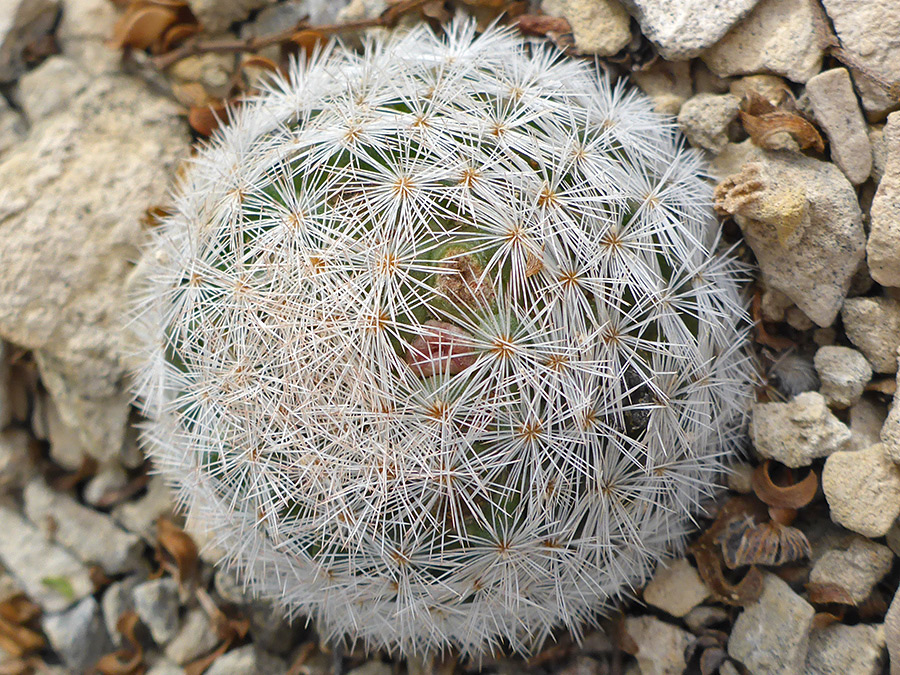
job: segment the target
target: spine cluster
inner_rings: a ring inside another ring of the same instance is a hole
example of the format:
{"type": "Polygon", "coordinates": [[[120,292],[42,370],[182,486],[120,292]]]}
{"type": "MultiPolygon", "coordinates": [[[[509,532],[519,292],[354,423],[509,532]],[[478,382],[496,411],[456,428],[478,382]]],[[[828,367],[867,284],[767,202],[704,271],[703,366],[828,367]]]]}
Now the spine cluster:
{"type": "Polygon", "coordinates": [[[367,43],[361,54],[333,44],[241,107],[232,120],[196,157],[176,188],[174,214],[158,228],[149,252],[134,326],[144,348],[135,388],[147,421],[143,434],[155,464],[176,487],[185,510],[211,528],[231,564],[254,591],[276,599],[291,613],[312,615],[325,633],[407,652],[455,647],[474,655],[499,646],[531,651],[559,624],[574,631],[680,547],[699,503],[710,492],[740,434],[748,380],[738,266],[722,253],[700,158],[680,144],[670,123],[652,112],[648,100],[598,77],[589,66],[495,28],[477,36],[471,23],[457,22],[439,37],[424,28],[367,43]]]}

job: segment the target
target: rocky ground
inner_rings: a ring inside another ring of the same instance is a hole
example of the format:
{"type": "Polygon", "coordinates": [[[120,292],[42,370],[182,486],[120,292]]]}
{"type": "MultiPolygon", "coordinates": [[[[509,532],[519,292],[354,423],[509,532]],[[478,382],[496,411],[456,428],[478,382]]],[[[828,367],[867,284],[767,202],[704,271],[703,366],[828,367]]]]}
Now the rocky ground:
{"type": "Polygon", "coordinates": [[[501,0],[420,1],[344,0],[1,0],[0,5],[0,439],[0,674],[98,672],[105,675],[394,673],[517,672],[578,674],[873,675],[900,665],[900,600],[896,600],[900,546],[900,405],[894,405],[900,341],[900,112],[900,17],[896,0],[545,0],[540,6],[501,0]],[[170,495],[139,450],[126,377],[129,355],[120,319],[129,273],[179,162],[218,123],[211,113],[253,86],[254,78],[289,54],[346,28],[383,30],[414,21],[441,22],[457,11],[470,11],[486,22],[503,12],[576,55],[595,55],[610,72],[629,75],[711,160],[717,209],[740,246],[739,253],[759,269],[750,289],[761,380],[749,430],[752,446],[685,557],[674,561],[578,645],[567,635],[530,660],[495,657],[480,664],[406,661],[318,644],[313,627],[288,623],[267,603],[247,597],[229,573],[214,568],[215,550],[202,549],[203,533],[178,519],[170,495]]]}

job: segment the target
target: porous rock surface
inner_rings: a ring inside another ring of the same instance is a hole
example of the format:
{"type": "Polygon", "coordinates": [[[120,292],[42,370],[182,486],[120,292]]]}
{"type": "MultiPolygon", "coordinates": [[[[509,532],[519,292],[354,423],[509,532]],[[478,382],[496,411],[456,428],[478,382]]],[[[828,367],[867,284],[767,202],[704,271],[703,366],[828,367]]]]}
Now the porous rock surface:
{"type": "Polygon", "coordinates": [[[818,326],[828,326],[833,322],[842,305],[853,278],[864,258],[866,239],[862,224],[862,216],[854,188],[836,165],[786,151],[776,152],[762,150],[747,142],[739,145],[729,145],[714,163],[714,168],[741,166],[739,172],[726,177],[716,190],[716,206],[721,212],[733,215],[756,256],[767,285],[785,294],[818,326]]]}
{"type": "Polygon", "coordinates": [[[883,132],[885,159],[882,176],[879,182],[877,191],[872,202],[870,218],[870,232],[867,244],[867,257],[870,273],[874,280],[885,286],[900,287],[900,112],[889,115],[883,132]]]}
{"type": "Polygon", "coordinates": [[[849,447],[852,435],[850,429],[830,411],[823,396],[817,392],[803,392],[787,402],[755,403],[751,409],[750,436],[756,450],[764,457],[774,459],[790,467],[808,466],[815,458],[824,457],[849,447]]]}
{"type": "Polygon", "coordinates": [[[763,591],[757,602],[746,606],[735,622],[727,647],[729,656],[742,663],[753,675],[796,675],[803,671],[815,610],[808,602],[798,595],[782,580],[773,574],[765,572],[763,591]]]}
{"type": "Polygon", "coordinates": [[[884,536],[900,513],[900,469],[887,455],[881,443],[860,451],[840,451],[828,456],[822,475],[822,487],[829,505],[832,520],[846,528],[868,537],[884,536]]]}
{"type": "Polygon", "coordinates": [[[143,239],[141,220],[148,208],[162,202],[177,159],[188,152],[188,135],[175,105],[128,76],[100,76],[61,109],[35,124],[27,140],[0,158],[0,247],[4,252],[0,273],[0,336],[35,351],[44,384],[49,389],[64,421],[76,429],[85,453],[102,460],[117,455],[123,443],[130,399],[124,384],[126,343],[122,334],[123,284],[143,239]]]}

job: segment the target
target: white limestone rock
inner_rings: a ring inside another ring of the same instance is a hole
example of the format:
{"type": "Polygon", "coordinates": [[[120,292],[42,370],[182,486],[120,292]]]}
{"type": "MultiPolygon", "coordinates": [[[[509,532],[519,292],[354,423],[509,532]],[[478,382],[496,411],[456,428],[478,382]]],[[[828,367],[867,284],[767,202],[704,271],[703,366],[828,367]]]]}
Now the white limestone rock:
{"type": "Polygon", "coordinates": [[[119,528],[110,516],[80,504],[70,496],[53,490],[40,478],[29,483],[24,490],[25,514],[37,527],[45,529],[46,536],[61,544],[87,564],[97,564],[110,576],[137,570],[142,566],[144,545],[140,538],[119,528]]]}
{"type": "Polygon", "coordinates": [[[722,77],[766,72],[779,74],[795,82],[805,82],[820,70],[824,48],[817,27],[825,18],[818,4],[802,0],[761,0],[750,14],[700,57],[711,71],[722,77]]]}
{"type": "Polygon", "coordinates": [[[811,569],[809,579],[810,583],[835,585],[845,590],[856,606],[861,604],[870,594],[875,585],[888,574],[893,564],[894,554],[888,547],[861,536],[854,534],[843,538],[836,547],[828,550],[820,556],[811,569]]]}
{"type": "Polygon", "coordinates": [[[841,314],[845,330],[849,339],[866,357],[875,372],[889,374],[897,372],[898,364],[897,350],[900,345],[900,301],[884,296],[880,297],[864,297],[848,298],[843,304],[841,314]]]}
{"type": "Polygon", "coordinates": [[[27,47],[50,32],[56,19],[58,8],[58,0],[3,0],[0,4],[0,83],[13,81],[25,71],[26,65],[24,58],[24,53],[27,47]]]}
{"type": "Polygon", "coordinates": [[[116,456],[123,444],[130,398],[125,382],[127,344],[123,329],[124,282],[144,236],[141,221],[147,208],[165,202],[168,183],[178,159],[188,154],[188,129],[176,105],[133,77],[97,77],[66,105],[34,125],[27,140],[2,156],[0,163],[0,250],[5,251],[0,271],[0,337],[35,351],[42,378],[65,423],[76,430],[84,453],[101,460],[116,456]]]}
{"type": "Polygon", "coordinates": [[[684,652],[689,643],[694,639],[692,635],[683,629],[651,616],[630,616],[625,618],[625,631],[637,646],[638,650],[635,655],[641,673],[657,675],[682,675],[686,667],[684,652]]]}
{"type": "Polygon", "coordinates": [[[861,396],[866,385],[872,377],[872,368],[863,354],[856,350],[840,346],[823,346],[815,353],[814,362],[821,385],[820,391],[829,405],[838,408],[846,408],[855,404],[861,396]]]}
{"type": "Polygon", "coordinates": [[[758,601],[745,607],[735,622],[727,646],[729,656],[742,663],[753,675],[796,675],[803,672],[815,610],[808,602],[794,592],[783,580],[771,573],[764,573],[764,584],[763,591],[758,601]]]}
{"type": "Polygon", "coordinates": [[[805,392],[786,402],[755,403],[752,408],[749,433],[755,448],[764,457],[776,460],[790,467],[809,466],[813,460],[848,448],[851,440],[851,433],[848,427],[835,417],[826,404],[825,398],[817,392],[805,392]]]}
{"type": "Polygon", "coordinates": [[[682,618],[709,596],[709,590],[703,582],[697,570],[686,560],[682,558],[671,562],[667,565],[660,564],[653,577],[643,590],[643,598],[645,602],[660,609],[677,618],[682,618]]]}
{"type": "Polygon", "coordinates": [[[885,645],[885,631],[883,625],[847,625],[840,623],[834,623],[824,628],[813,630],[810,636],[808,652],[804,675],[879,675],[883,673],[885,645]]]}
{"type": "Polygon", "coordinates": [[[870,232],[867,245],[867,258],[871,276],[876,281],[885,286],[900,287],[900,113],[894,113],[888,116],[888,120],[883,130],[885,161],[881,178],[871,206],[870,217],[870,232]]]}
{"type": "Polygon", "coordinates": [[[854,61],[866,71],[850,68],[864,108],[872,116],[879,117],[891,110],[897,109],[900,105],[887,89],[874,80],[869,75],[889,84],[896,81],[900,66],[900,4],[892,0],[821,0],[842,47],[854,61]]]}
{"type": "Polygon", "coordinates": [[[549,15],[565,18],[572,28],[576,48],[580,53],[607,56],[615,54],[625,47],[631,39],[630,16],[617,0],[544,0],[541,5],[542,10],[549,15]]]}
{"type": "MultiPolygon", "coordinates": [[[[855,93],[849,73],[846,68],[834,68],[815,75],[806,83],[806,92],[817,121],[829,139],[832,160],[837,164],[854,186],[863,183],[871,173],[873,161],[872,149],[868,137],[866,124],[855,93]]],[[[871,269],[871,257],[869,263],[871,269]]]]}
{"type": "Polygon", "coordinates": [[[663,58],[670,60],[685,60],[696,56],[720,40],[732,27],[752,10],[759,0],[719,0],[714,3],[695,0],[623,0],[626,6],[639,23],[643,34],[655,44],[663,58]]]}
{"type": "Polygon", "coordinates": [[[716,190],[716,207],[722,212],[733,215],[758,260],[766,286],[786,294],[818,327],[830,326],[840,310],[855,274],[864,260],[866,239],[856,191],[841,171],[833,164],[786,151],[766,151],[756,147],[749,140],[741,144],[729,144],[713,164],[714,170],[725,179],[716,190]],[[740,167],[737,173],[732,173],[735,166],[740,167]]]}
{"type": "Polygon", "coordinates": [[[822,485],[830,510],[833,521],[853,531],[868,537],[884,536],[900,513],[900,468],[891,461],[881,444],[876,444],[864,450],[856,451],[841,451],[830,455],[826,461],[822,476],[822,485]]]}
{"type": "Polygon", "coordinates": [[[727,131],[729,126],[738,116],[740,105],[740,98],[730,94],[697,94],[682,104],[678,117],[678,125],[693,146],[717,153],[724,149],[729,140],[727,131]]]}

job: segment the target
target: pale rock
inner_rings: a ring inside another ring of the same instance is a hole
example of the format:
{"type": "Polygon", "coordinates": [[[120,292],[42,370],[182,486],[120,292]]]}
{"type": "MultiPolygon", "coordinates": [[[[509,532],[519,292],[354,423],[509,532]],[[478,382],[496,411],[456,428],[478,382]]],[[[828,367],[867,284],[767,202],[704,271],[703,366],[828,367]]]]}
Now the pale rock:
{"type": "Polygon", "coordinates": [[[351,670],[346,675],[390,675],[393,671],[390,665],[377,660],[372,660],[351,670]]]}
{"type": "Polygon", "coordinates": [[[847,448],[851,439],[851,432],[829,409],[823,396],[816,392],[805,392],[786,402],[755,403],[752,407],[749,433],[754,446],[761,456],[776,460],[792,468],[810,465],[814,459],[827,456],[847,448]]]}
{"type": "Polygon", "coordinates": [[[208,615],[202,608],[196,607],[188,611],[180,628],[177,635],[166,645],[165,655],[175,663],[182,666],[212,651],[219,643],[219,639],[211,623],[208,615]]]}
{"type": "Polygon", "coordinates": [[[813,630],[810,636],[805,675],[880,675],[883,671],[885,643],[885,627],[880,625],[847,625],[840,623],[834,623],[824,628],[813,630]]]}
{"type": "Polygon", "coordinates": [[[214,585],[220,596],[227,601],[240,605],[250,624],[250,632],[255,643],[263,649],[278,654],[284,654],[290,649],[300,629],[300,622],[291,623],[269,600],[257,599],[247,593],[231,572],[223,568],[219,568],[214,575],[214,585]]]}
{"type": "Polygon", "coordinates": [[[716,205],[719,210],[733,215],[758,260],[766,285],[787,295],[816,324],[823,327],[833,323],[865,254],[865,234],[855,189],[835,165],[794,153],[765,151],[753,146],[749,140],[739,145],[729,144],[713,164],[716,171],[739,164],[739,173],[727,177],[716,189],[716,205]]]}
{"type": "Polygon", "coordinates": [[[845,330],[849,339],[866,357],[875,372],[889,374],[897,372],[897,349],[900,344],[900,301],[887,297],[858,297],[847,299],[843,304],[841,314],[845,330]]]}
{"type": "Polygon", "coordinates": [[[669,62],[657,59],[649,68],[632,73],[631,78],[652,101],[656,112],[668,115],[678,115],[682,105],[692,95],[693,87],[690,71],[690,62],[686,61],[669,62]]]}
{"type": "Polygon", "coordinates": [[[698,2],[694,0],[624,0],[625,5],[635,17],[640,25],[642,33],[654,43],[663,57],[668,60],[683,60],[692,58],[717,42],[739,21],[750,12],[759,0],[719,0],[714,3],[698,2]]]}
{"type": "MultiPolygon", "coordinates": [[[[283,675],[287,670],[287,666],[283,660],[259,649],[254,645],[250,644],[227,652],[215,660],[211,666],[205,671],[205,675],[258,675],[263,673],[267,675],[283,675]]],[[[379,672],[378,675],[390,675],[389,665],[387,673],[379,672]]],[[[373,672],[368,675],[377,675],[373,672]]]]}
{"type": "Polygon", "coordinates": [[[41,408],[35,410],[35,417],[42,419],[42,429],[37,433],[50,443],[50,457],[57,465],[69,471],[76,471],[81,467],[85,459],[85,451],[77,430],[62,419],[56,403],[48,396],[44,396],[41,408]]]}
{"type": "Polygon", "coordinates": [[[91,78],[75,62],[65,56],[52,56],[36,68],[28,72],[19,79],[17,90],[17,100],[25,115],[32,124],[68,106],[70,102],[88,86],[91,78]]]}
{"type": "Polygon", "coordinates": [[[122,52],[110,45],[110,38],[114,31],[114,26],[121,15],[115,4],[107,0],[61,0],[62,8],[62,15],[55,34],[63,55],[75,61],[87,72],[94,76],[114,73],[121,70],[122,52]]]}
{"type": "Polygon", "coordinates": [[[816,119],[829,139],[832,160],[842,169],[850,182],[856,185],[863,183],[870,175],[872,167],[872,151],[864,118],[857,99],[849,73],[845,68],[834,68],[818,74],[807,81],[806,90],[816,119]]]}
{"type": "Polygon", "coordinates": [[[815,325],[813,321],[806,316],[801,309],[795,306],[792,306],[785,311],[785,321],[793,328],[799,331],[806,331],[812,329],[815,325]]]}
{"type": "Polygon", "coordinates": [[[698,634],[704,629],[713,627],[717,625],[724,624],[729,621],[728,611],[724,608],[720,607],[705,605],[701,605],[691,610],[684,618],[685,623],[691,631],[698,634]]]}
{"type": "Polygon", "coordinates": [[[867,247],[868,264],[872,278],[883,286],[900,287],[900,112],[889,115],[883,131],[883,135],[886,157],[882,176],[872,202],[870,214],[870,231],[867,247]]]}
{"type": "Polygon", "coordinates": [[[133,575],[112,583],[104,591],[101,600],[101,607],[104,621],[108,633],[117,647],[122,647],[124,643],[124,638],[118,630],[117,625],[120,618],[124,613],[134,610],[134,602],[133,591],[140,581],[137,575],[133,575]]]}
{"type": "Polygon", "coordinates": [[[156,543],[156,522],[160,517],[173,515],[174,509],[174,498],[171,491],[160,476],[155,475],[150,478],[145,495],[136,500],[129,500],[115,507],[113,511],[113,517],[127,530],[139,535],[152,545],[156,543]]]}
{"type": "Polygon", "coordinates": [[[0,432],[0,494],[20,489],[37,473],[37,469],[31,457],[30,448],[33,441],[30,435],[24,429],[10,428],[0,432]]]}
{"type": "Polygon", "coordinates": [[[846,537],[841,541],[838,547],[827,551],[816,561],[810,572],[809,579],[810,583],[835,585],[845,590],[855,605],[860,605],[870,594],[873,588],[891,569],[894,555],[888,547],[874,542],[864,537],[854,534],[846,537]]]}
{"type": "Polygon", "coordinates": [[[242,26],[241,37],[254,37],[274,33],[296,24],[305,19],[313,26],[333,23],[337,21],[338,13],[348,4],[349,0],[290,0],[262,9],[256,16],[253,21],[242,26]]]}
{"type": "MultiPolygon", "coordinates": [[[[879,439],[883,443],[887,456],[894,462],[900,464],[900,388],[894,395],[892,404],[885,419],[883,424],[880,429],[879,439]]],[[[900,371],[898,371],[897,380],[900,385],[900,371]]]]}
{"type": "Polygon", "coordinates": [[[900,592],[895,592],[893,599],[887,612],[883,624],[887,648],[889,653],[890,669],[890,675],[900,675],[900,592]]]}
{"type": "Polygon", "coordinates": [[[872,377],[873,371],[865,357],[857,350],[840,346],[825,346],[818,349],[813,360],[821,385],[820,391],[830,406],[838,408],[846,408],[855,404],[861,396],[865,386],[872,377]]]}
{"type": "Polygon", "coordinates": [[[192,55],[178,61],[168,71],[169,76],[178,84],[196,83],[200,84],[208,95],[219,98],[227,98],[229,89],[233,84],[233,75],[235,66],[233,55],[217,53],[205,53],[207,54],[192,55]]]}
{"type": "Polygon", "coordinates": [[[35,351],[41,375],[65,423],[76,430],[84,452],[100,460],[117,455],[122,446],[130,400],[125,383],[125,356],[129,351],[122,314],[124,281],[145,235],[140,221],[148,207],[165,202],[169,178],[178,159],[188,151],[188,130],[175,104],[147,88],[143,82],[127,76],[97,77],[62,109],[34,126],[27,140],[5,154],[0,162],[0,247],[4,252],[4,263],[0,268],[0,336],[35,351]]]}
{"type": "Polygon", "coordinates": [[[746,606],[735,622],[727,646],[729,656],[742,663],[754,675],[796,675],[803,671],[815,610],[808,602],[798,595],[782,580],[773,574],[764,572],[763,592],[757,601],[746,606]]]}
{"type": "Polygon", "coordinates": [[[717,95],[713,94],[697,94],[683,104],[678,115],[679,126],[693,146],[718,153],[728,144],[728,127],[737,118],[740,106],[740,98],[730,94],[717,95]]]}
{"type": "Polygon", "coordinates": [[[226,30],[232,23],[246,19],[253,11],[274,4],[276,0],[188,0],[188,5],[203,27],[207,32],[216,33],[226,30]]]}
{"type": "Polygon", "coordinates": [[[653,577],[644,589],[643,598],[645,602],[666,612],[677,619],[684,616],[708,597],[710,591],[704,584],[695,568],[683,557],[670,563],[666,566],[659,565],[653,577]]]}
{"type": "Polygon", "coordinates": [[[167,658],[164,657],[152,662],[145,675],[185,675],[185,669],[181,667],[167,658]]]}
{"type": "Polygon", "coordinates": [[[627,12],[617,0],[544,0],[541,5],[542,10],[548,15],[566,18],[572,29],[576,48],[579,53],[606,56],[615,54],[624,48],[631,41],[630,18],[627,12]]]}
{"type": "Polygon", "coordinates": [[[684,656],[685,649],[694,638],[691,634],[678,627],[662,621],[652,616],[630,616],[625,618],[625,631],[637,646],[638,650],[635,655],[642,675],[682,675],[687,665],[684,656]]]}
{"type": "Polygon", "coordinates": [[[752,92],[759,94],[775,106],[783,102],[791,92],[790,89],[782,78],[772,74],[755,74],[738,78],[731,81],[729,87],[729,93],[742,98],[752,92]]]}
{"type": "Polygon", "coordinates": [[[352,0],[337,13],[337,22],[350,22],[359,20],[376,18],[382,14],[388,7],[387,0],[352,0]]]}
{"type": "Polygon", "coordinates": [[[863,106],[870,115],[878,116],[898,107],[898,102],[886,89],[871,78],[869,74],[884,82],[894,82],[900,69],[900,4],[892,0],[821,0],[842,48],[862,70],[851,69],[863,106]]]}
{"type": "Polygon", "coordinates": [[[48,612],[60,612],[78,600],[93,593],[94,587],[87,568],[65,549],[47,541],[38,529],[15,511],[0,506],[0,562],[16,579],[30,598],[48,612]],[[66,591],[60,590],[61,585],[66,591]]]}
{"type": "Polygon", "coordinates": [[[882,444],[876,444],[864,450],[856,451],[841,451],[830,455],[826,461],[822,476],[822,487],[829,505],[833,521],[849,529],[868,537],[879,537],[885,535],[900,512],[900,469],[887,456],[882,444]]]}
{"type": "Polygon", "coordinates": [[[749,494],[752,490],[752,478],[755,468],[754,466],[745,462],[741,462],[730,466],[727,476],[727,484],[729,489],[741,494],[749,494]]]}
{"type": "Polygon", "coordinates": [[[713,72],[723,77],[764,72],[776,73],[796,82],[805,82],[820,70],[825,45],[821,43],[817,26],[824,24],[825,18],[818,4],[802,0],[761,0],[751,13],[718,42],[703,54],[701,58],[713,72]]]}
{"type": "Polygon", "coordinates": [[[25,514],[35,525],[45,530],[45,536],[64,546],[86,564],[97,564],[110,576],[137,570],[142,564],[144,545],[140,538],[119,528],[109,516],[103,513],[83,506],[70,496],[51,490],[40,477],[28,484],[24,490],[25,514]]]}
{"type": "Polygon", "coordinates": [[[161,646],[167,644],[177,633],[179,626],[179,618],[178,613],[179,607],[178,586],[175,580],[169,577],[165,577],[144,582],[136,586],[133,591],[134,607],[141,621],[148,629],[154,641],[161,646]]]}
{"type": "Polygon", "coordinates": [[[27,125],[21,114],[12,108],[4,97],[0,94],[0,156],[25,138],[27,134],[27,125]]]}
{"type": "Polygon", "coordinates": [[[26,70],[24,55],[27,47],[51,31],[58,12],[58,0],[4,0],[0,5],[0,83],[13,81],[26,70]]]}
{"type": "Polygon", "coordinates": [[[850,409],[850,428],[853,436],[850,449],[864,449],[869,446],[884,440],[882,432],[888,412],[884,405],[864,396],[850,409]]]}
{"type": "Polygon", "coordinates": [[[42,628],[53,648],[67,666],[77,673],[88,672],[103,655],[113,650],[113,645],[105,628],[97,601],[89,596],[80,601],[74,608],[62,613],[46,615],[42,618],[42,628]]]}
{"type": "Polygon", "coordinates": [[[607,675],[608,671],[606,664],[588,656],[580,655],[574,658],[569,664],[559,670],[555,671],[555,675],[607,675]]]}
{"type": "Polygon", "coordinates": [[[883,176],[888,156],[886,141],[884,137],[884,125],[868,126],[868,136],[872,150],[873,158],[873,166],[871,174],[872,179],[877,185],[883,176]]]}
{"type": "Polygon", "coordinates": [[[104,507],[108,505],[103,502],[107,495],[126,486],[128,482],[128,477],[123,467],[117,463],[109,463],[100,467],[95,475],[90,478],[84,488],[82,495],[86,503],[96,507],[99,506],[104,507]]]}

